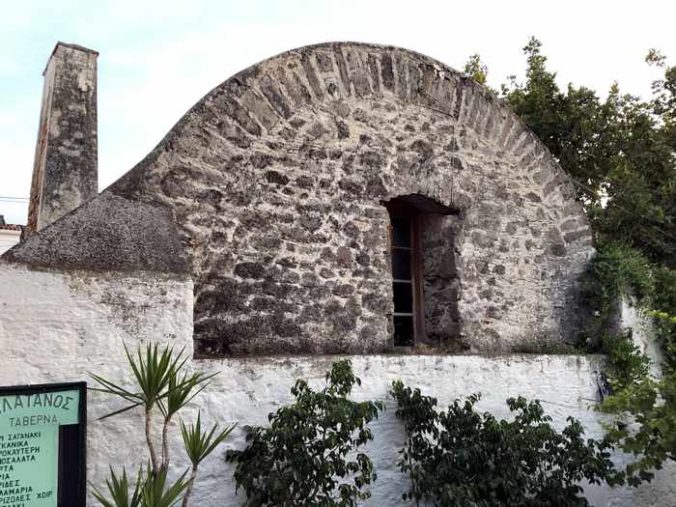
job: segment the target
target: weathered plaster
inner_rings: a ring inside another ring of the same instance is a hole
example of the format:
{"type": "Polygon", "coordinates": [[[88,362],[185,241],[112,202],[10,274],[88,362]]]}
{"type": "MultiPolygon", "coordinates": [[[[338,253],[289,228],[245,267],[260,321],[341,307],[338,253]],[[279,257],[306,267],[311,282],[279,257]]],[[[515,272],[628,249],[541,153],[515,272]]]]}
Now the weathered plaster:
{"type": "Polygon", "coordinates": [[[3,254],[3,260],[44,268],[96,270],[103,274],[107,272],[112,276],[117,272],[131,272],[143,270],[150,270],[161,273],[187,273],[189,264],[188,255],[178,239],[177,228],[172,219],[171,211],[164,205],[141,202],[135,203],[111,194],[102,194],[97,198],[86,203],[75,213],[66,215],[56,224],[48,226],[37,234],[30,235],[23,243],[3,254]]]}
{"type": "MultiPolygon", "coordinates": [[[[137,342],[147,340],[173,344],[177,348],[192,346],[192,284],[187,278],[139,272],[123,275],[76,271],[61,273],[50,270],[30,270],[0,261],[0,339],[4,345],[0,363],[0,385],[87,380],[87,372],[91,371],[129,386],[129,373],[123,358],[122,341],[134,347],[137,342]]],[[[356,399],[382,399],[388,407],[373,426],[376,440],[368,447],[379,476],[367,506],[406,505],[399,500],[408,483],[395,466],[404,436],[387,393],[392,380],[399,379],[439,398],[441,404],[477,391],[483,393],[481,408],[506,417],[505,397],[519,395],[540,399],[559,427],[569,414],[581,420],[590,436],[600,437],[599,414],[591,409],[597,397],[597,374],[601,366],[599,357],[569,356],[436,356],[384,355],[351,357],[357,374],[363,379],[362,387],[354,392],[356,399]]],[[[182,415],[190,422],[199,408],[206,423],[266,424],[266,415],[291,399],[289,389],[297,378],[306,378],[318,386],[336,356],[294,357],[189,361],[189,367],[219,373],[210,386],[182,415]]],[[[119,402],[95,392],[89,392],[88,453],[88,479],[100,487],[109,467],[133,466],[146,459],[139,411],[98,422],[97,418],[120,406],[119,402]]],[[[672,479],[674,466],[660,472],[654,482],[637,489],[589,488],[588,495],[595,505],[632,506],[636,505],[669,506],[676,504],[676,485],[672,479]]],[[[239,504],[243,497],[236,495],[230,468],[223,461],[223,450],[218,451],[204,463],[195,490],[193,505],[207,507],[239,504]]],[[[186,466],[175,421],[171,448],[177,468],[186,466]]],[[[242,431],[237,429],[226,446],[243,446],[242,431]]]]}
{"type": "Polygon", "coordinates": [[[657,377],[661,376],[663,366],[665,358],[656,331],[653,320],[637,303],[636,298],[629,296],[623,296],[619,302],[618,321],[618,330],[623,330],[630,329],[632,332],[632,340],[639,350],[649,358],[651,374],[657,377]]]}

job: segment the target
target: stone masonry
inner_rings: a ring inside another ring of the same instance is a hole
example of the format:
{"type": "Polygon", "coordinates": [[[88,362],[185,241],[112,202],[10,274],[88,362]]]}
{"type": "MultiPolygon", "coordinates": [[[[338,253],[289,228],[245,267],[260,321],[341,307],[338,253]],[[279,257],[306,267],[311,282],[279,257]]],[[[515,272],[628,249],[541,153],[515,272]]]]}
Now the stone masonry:
{"type": "Polygon", "coordinates": [[[95,199],[4,255],[5,260],[37,266],[82,269],[190,273],[194,283],[194,337],[198,356],[286,353],[365,353],[391,350],[392,279],[388,245],[389,216],[383,204],[396,197],[421,196],[452,210],[452,215],[425,214],[422,236],[426,332],[432,344],[453,350],[507,350],[521,342],[573,340],[577,327],[579,278],[593,252],[590,227],[570,182],[542,143],[489,91],[435,60],[403,49],[354,43],[333,43],[306,47],[273,57],[230,78],[199,101],[144,160],[95,199]]]}
{"type": "Polygon", "coordinates": [[[97,52],[76,45],[57,43],[44,72],[45,79],[30,199],[27,232],[29,234],[43,228],[97,195],[98,190],[97,163],[97,121],[96,68],[97,52]]]}

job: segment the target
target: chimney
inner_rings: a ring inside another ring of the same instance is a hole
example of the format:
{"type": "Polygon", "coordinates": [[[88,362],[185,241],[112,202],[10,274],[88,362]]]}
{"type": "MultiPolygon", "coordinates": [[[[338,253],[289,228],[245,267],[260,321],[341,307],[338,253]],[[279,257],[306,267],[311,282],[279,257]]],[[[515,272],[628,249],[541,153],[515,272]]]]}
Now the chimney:
{"type": "Polygon", "coordinates": [[[97,154],[97,52],[80,46],[58,42],[51,55],[44,72],[43,94],[30,197],[27,230],[28,234],[38,231],[84,203],[98,193],[97,154]]]}

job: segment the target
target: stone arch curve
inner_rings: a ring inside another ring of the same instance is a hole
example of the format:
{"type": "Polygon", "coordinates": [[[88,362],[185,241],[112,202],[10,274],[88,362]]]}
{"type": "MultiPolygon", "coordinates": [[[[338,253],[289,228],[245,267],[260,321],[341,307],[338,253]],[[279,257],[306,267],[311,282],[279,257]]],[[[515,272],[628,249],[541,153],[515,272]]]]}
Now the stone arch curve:
{"type": "Polygon", "coordinates": [[[15,259],[50,265],[101,268],[103,254],[83,244],[96,207],[126,212],[113,224],[96,223],[117,246],[115,268],[191,273],[195,286],[195,337],[200,355],[290,352],[370,352],[390,349],[391,279],[387,254],[387,214],[380,202],[399,195],[418,194],[458,210],[463,220],[454,226],[456,264],[461,277],[457,305],[462,318],[461,340],[468,348],[505,349],[521,341],[570,338],[575,329],[574,308],[578,279],[592,251],[589,225],[570,182],[543,144],[490,92],[441,63],[414,52],[398,48],[354,43],[327,43],[292,50],[259,63],[223,82],[195,105],[144,160],[90,203],[44,230],[11,255],[15,259]],[[79,243],[65,253],[44,253],[69,227],[78,229],[79,243]],[[137,224],[140,217],[156,225],[150,245],[137,245],[149,235],[127,236],[130,221],[137,224]],[[158,255],[154,246],[168,249],[174,257],[158,255]]]}

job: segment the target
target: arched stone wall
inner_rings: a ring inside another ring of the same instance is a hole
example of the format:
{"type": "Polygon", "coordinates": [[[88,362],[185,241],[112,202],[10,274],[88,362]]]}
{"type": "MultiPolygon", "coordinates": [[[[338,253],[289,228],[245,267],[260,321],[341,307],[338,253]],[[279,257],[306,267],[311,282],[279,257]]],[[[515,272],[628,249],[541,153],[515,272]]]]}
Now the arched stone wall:
{"type": "Polygon", "coordinates": [[[107,254],[81,238],[66,248],[67,255],[53,250],[67,228],[83,231],[93,210],[104,209],[116,218],[99,230],[88,232],[120,240],[115,269],[180,271],[184,263],[159,258],[150,236],[172,245],[170,252],[188,265],[195,285],[194,319],[197,354],[367,352],[391,349],[392,288],[387,239],[388,213],[381,203],[396,196],[421,195],[458,211],[458,219],[435,230],[437,237],[453,237],[453,264],[457,271],[461,345],[476,349],[503,350],[523,341],[570,339],[576,328],[577,280],[592,252],[590,227],[571,184],[541,142],[492,93],[437,61],[403,49],[352,43],[334,43],[306,47],[276,56],[235,75],[206,95],[180,121],[148,157],[95,199],[12,251],[7,258],[36,264],[83,267],[107,254]],[[143,224],[154,233],[128,237],[126,223],[155,214],[163,219],[143,224]],[[116,201],[123,200],[141,211],[120,215],[116,201]],[[179,238],[185,252],[176,254],[173,237],[179,238]],[[125,251],[136,252],[125,266],[125,251]]]}

